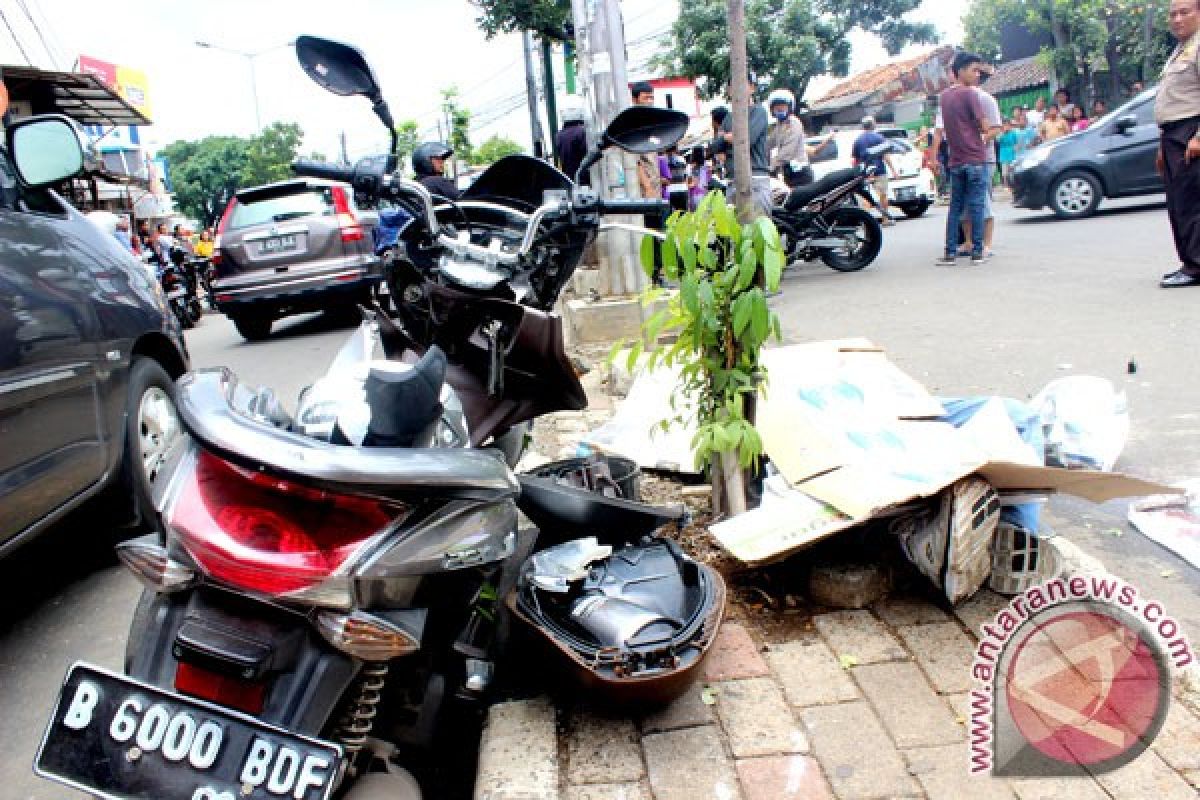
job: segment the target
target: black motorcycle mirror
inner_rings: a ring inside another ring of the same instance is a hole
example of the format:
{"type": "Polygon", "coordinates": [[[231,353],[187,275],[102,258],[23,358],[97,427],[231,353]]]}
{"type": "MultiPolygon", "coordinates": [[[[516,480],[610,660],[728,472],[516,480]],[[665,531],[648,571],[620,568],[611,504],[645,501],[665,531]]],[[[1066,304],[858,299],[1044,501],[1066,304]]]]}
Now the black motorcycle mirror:
{"type": "Polygon", "coordinates": [[[398,139],[395,123],[376,79],[363,53],[353,46],[314,36],[303,35],[297,38],[295,48],[298,60],[302,68],[311,79],[327,91],[342,96],[362,95],[372,101],[372,110],[388,130],[391,138],[388,171],[396,169],[396,151],[398,139]]]}
{"type": "Polygon", "coordinates": [[[644,154],[665,150],[678,142],[688,130],[689,118],[684,112],[648,106],[631,106],[618,114],[603,133],[597,147],[591,151],[581,164],[574,177],[576,185],[584,173],[600,160],[604,150],[614,146],[631,153],[644,154]]]}

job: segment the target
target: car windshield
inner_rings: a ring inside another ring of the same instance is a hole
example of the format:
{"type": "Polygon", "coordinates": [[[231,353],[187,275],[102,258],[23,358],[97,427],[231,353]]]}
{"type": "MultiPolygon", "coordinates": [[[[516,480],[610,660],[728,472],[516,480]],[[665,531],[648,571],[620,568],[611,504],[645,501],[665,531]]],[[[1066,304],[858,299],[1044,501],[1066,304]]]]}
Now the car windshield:
{"type": "Polygon", "coordinates": [[[330,215],[334,213],[334,205],[330,189],[324,188],[265,199],[250,203],[238,203],[227,227],[235,229],[270,223],[277,223],[312,215],[330,215]]]}

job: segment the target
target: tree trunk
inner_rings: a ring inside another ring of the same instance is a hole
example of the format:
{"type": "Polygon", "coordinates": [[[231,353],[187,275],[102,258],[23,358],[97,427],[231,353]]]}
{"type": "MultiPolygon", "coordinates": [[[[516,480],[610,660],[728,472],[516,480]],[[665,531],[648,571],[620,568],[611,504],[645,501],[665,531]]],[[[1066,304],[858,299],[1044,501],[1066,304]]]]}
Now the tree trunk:
{"type": "Polygon", "coordinates": [[[752,190],[752,165],[750,159],[748,120],[749,104],[744,0],[728,0],[728,18],[730,42],[730,96],[732,119],[733,142],[735,201],[739,220],[746,223],[755,217],[752,190]]]}

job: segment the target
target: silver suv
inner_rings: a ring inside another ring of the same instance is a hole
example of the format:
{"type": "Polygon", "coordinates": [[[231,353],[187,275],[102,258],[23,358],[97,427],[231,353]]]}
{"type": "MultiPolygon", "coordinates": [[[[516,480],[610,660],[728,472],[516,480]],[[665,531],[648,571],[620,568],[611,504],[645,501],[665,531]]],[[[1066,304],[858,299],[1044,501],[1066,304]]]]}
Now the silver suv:
{"type": "Polygon", "coordinates": [[[219,276],[214,284],[215,305],[230,318],[243,337],[252,341],[268,337],[274,320],[292,314],[351,306],[366,299],[381,279],[380,259],[374,254],[371,233],[354,204],[350,185],[306,178],[239,190],[226,209],[219,226],[213,258],[219,276]]]}

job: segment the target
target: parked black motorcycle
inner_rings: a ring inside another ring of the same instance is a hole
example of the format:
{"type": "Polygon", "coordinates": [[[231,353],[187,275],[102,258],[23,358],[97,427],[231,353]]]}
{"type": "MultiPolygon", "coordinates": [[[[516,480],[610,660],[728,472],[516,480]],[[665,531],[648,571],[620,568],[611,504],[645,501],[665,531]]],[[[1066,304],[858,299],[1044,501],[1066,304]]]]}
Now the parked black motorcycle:
{"type": "Polygon", "coordinates": [[[195,313],[189,299],[189,292],[187,280],[181,268],[173,263],[162,264],[148,251],[142,258],[148,267],[155,270],[169,308],[183,330],[193,328],[198,317],[195,313]]]}
{"type": "Polygon", "coordinates": [[[854,204],[853,199],[856,195],[875,205],[867,186],[868,172],[859,166],[835,171],[815,182],[791,189],[783,204],[772,209],[772,217],[780,233],[789,263],[796,260],[812,261],[818,258],[835,270],[848,272],[860,270],[873,262],[881,250],[883,234],[881,225],[870,213],[854,204]]]}
{"type": "MultiPolygon", "coordinates": [[[[640,539],[677,514],[512,473],[529,420],[548,411],[584,408],[587,399],[563,347],[561,319],[550,309],[607,214],[662,213],[662,201],[605,202],[540,160],[514,155],[495,163],[453,204],[435,207],[429,191],[396,175],[394,156],[362,160],[352,170],[321,163],[295,163],[297,173],[348,182],[361,194],[410,217],[390,245],[388,281],[400,324],[379,316],[379,345],[390,358],[378,361],[369,323],[352,338],[324,377],[306,391],[293,417],[268,392],[242,386],[227,369],[192,372],[177,384],[178,408],[188,435],[170,456],[154,494],[166,531],[121,544],[119,557],[147,587],[131,624],[124,676],[79,663],[70,670],[35,764],[40,774],[107,797],[257,798],[411,800],[422,795],[413,776],[438,740],[439,722],[451,710],[480,709],[515,621],[565,614],[560,650],[598,683],[631,685],[639,691],[677,684],[697,667],[719,623],[724,596],[720,577],[661,540],[640,539]],[[597,537],[586,550],[637,550],[605,572],[568,552],[580,536],[597,537]],[[587,596],[556,593],[540,601],[537,587],[580,569],[587,596]],[[517,529],[518,506],[539,526],[517,529]],[[551,545],[568,547],[549,559],[551,545]]],[[[299,37],[296,52],[309,77],[336,94],[366,96],[389,131],[396,130],[370,68],[357,49],[312,37],[299,37]]],[[[637,106],[617,115],[600,146],[652,153],[678,140],[688,127],[685,114],[637,106]]],[[[597,148],[581,170],[601,158],[597,148]]]]}

